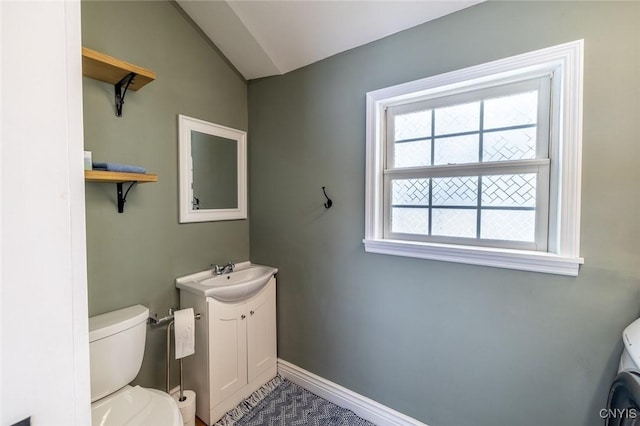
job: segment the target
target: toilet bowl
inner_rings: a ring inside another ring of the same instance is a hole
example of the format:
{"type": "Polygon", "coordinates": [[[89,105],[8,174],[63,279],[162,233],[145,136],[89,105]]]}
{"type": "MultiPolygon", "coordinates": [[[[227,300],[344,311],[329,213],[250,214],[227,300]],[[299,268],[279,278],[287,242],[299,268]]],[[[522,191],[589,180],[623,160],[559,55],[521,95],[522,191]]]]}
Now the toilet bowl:
{"type": "Polygon", "coordinates": [[[144,353],[148,309],[140,304],[89,318],[92,425],[106,426],[182,426],[183,422],[179,409],[171,396],[158,390],[128,385],[139,373],[144,353]]]}
{"type": "Polygon", "coordinates": [[[153,389],[146,389],[139,386],[132,387],[128,385],[114,393],[93,403],[91,408],[93,425],[167,425],[183,425],[179,410],[175,411],[175,404],[169,394],[153,389]]]}

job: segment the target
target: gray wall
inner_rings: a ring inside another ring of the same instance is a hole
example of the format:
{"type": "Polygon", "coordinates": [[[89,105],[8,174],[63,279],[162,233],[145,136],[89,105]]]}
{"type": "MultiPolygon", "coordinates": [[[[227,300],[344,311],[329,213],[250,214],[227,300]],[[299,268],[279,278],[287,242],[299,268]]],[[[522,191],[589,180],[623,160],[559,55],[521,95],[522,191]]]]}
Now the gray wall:
{"type": "MultiPolygon", "coordinates": [[[[85,149],[93,152],[94,161],[109,161],[140,165],[159,176],[159,182],[138,185],[129,192],[123,215],[117,213],[115,202],[116,184],[86,183],[89,314],[93,315],[139,303],[162,315],[172,306],[178,306],[178,294],[173,283],[176,277],[206,269],[211,263],[248,260],[249,256],[248,220],[186,224],[178,224],[178,148],[177,113],[244,130],[247,130],[247,83],[191,24],[174,4],[162,2],[83,1],[82,6],[82,45],[155,71],[158,79],[136,92],[127,92],[122,119],[114,116],[113,86],[87,78],[83,78],[85,149]]],[[[164,389],[165,339],[164,329],[149,329],[144,363],[136,383],[164,389]]],[[[178,383],[174,373],[173,386],[178,383]]]]}
{"type": "Polygon", "coordinates": [[[336,56],[283,76],[249,82],[249,121],[251,261],[278,266],[279,356],[315,373],[434,426],[457,425],[601,425],[598,410],[603,407],[622,347],[620,337],[622,329],[640,314],[640,204],[637,197],[640,178],[638,133],[640,56],[640,2],[606,2],[488,2],[336,56]],[[362,242],[364,231],[365,92],[581,38],[585,38],[584,127],[581,255],[586,259],[579,276],[575,278],[364,253],[362,242]],[[326,186],[335,206],[325,211],[321,186],[326,186]]]}

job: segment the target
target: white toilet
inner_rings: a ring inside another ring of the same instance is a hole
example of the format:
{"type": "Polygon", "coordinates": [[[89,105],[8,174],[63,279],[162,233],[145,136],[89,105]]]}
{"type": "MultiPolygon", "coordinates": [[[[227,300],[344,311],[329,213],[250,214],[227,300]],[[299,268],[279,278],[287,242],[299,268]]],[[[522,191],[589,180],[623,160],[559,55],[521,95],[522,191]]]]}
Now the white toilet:
{"type": "Polygon", "coordinates": [[[149,310],[140,304],[89,318],[89,324],[92,425],[112,426],[183,426],[183,421],[178,406],[172,397],[165,392],[129,385],[139,372],[143,359],[149,310]]]}

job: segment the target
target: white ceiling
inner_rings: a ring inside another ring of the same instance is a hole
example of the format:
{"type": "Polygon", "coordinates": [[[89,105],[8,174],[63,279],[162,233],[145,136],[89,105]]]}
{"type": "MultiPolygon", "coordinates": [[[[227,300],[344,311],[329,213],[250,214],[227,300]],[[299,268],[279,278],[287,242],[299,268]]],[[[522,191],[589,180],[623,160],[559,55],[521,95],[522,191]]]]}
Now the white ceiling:
{"type": "Polygon", "coordinates": [[[236,0],[176,0],[184,10],[247,80],[273,75],[283,74],[339,53],[476,4],[484,0],[446,0],[442,1],[430,0],[413,1],[397,0],[366,0],[362,1],[328,0],[264,0],[258,1],[236,0]]]}

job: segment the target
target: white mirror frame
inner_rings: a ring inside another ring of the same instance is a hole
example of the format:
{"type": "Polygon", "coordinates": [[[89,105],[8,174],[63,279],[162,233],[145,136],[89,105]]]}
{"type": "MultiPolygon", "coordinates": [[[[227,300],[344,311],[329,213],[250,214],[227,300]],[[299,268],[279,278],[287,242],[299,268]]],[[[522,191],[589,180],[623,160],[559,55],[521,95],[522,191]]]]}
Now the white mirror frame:
{"type": "Polygon", "coordinates": [[[179,223],[247,219],[247,166],[246,143],[246,132],[178,114],[179,142],[179,223]],[[238,174],[237,181],[237,193],[238,199],[237,208],[225,209],[202,209],[194,210],[192,204],[193,197],[192,182],[193,176],[192,171],[191,132],[194,131],[237,141],[237,170],[238,174]]]}

